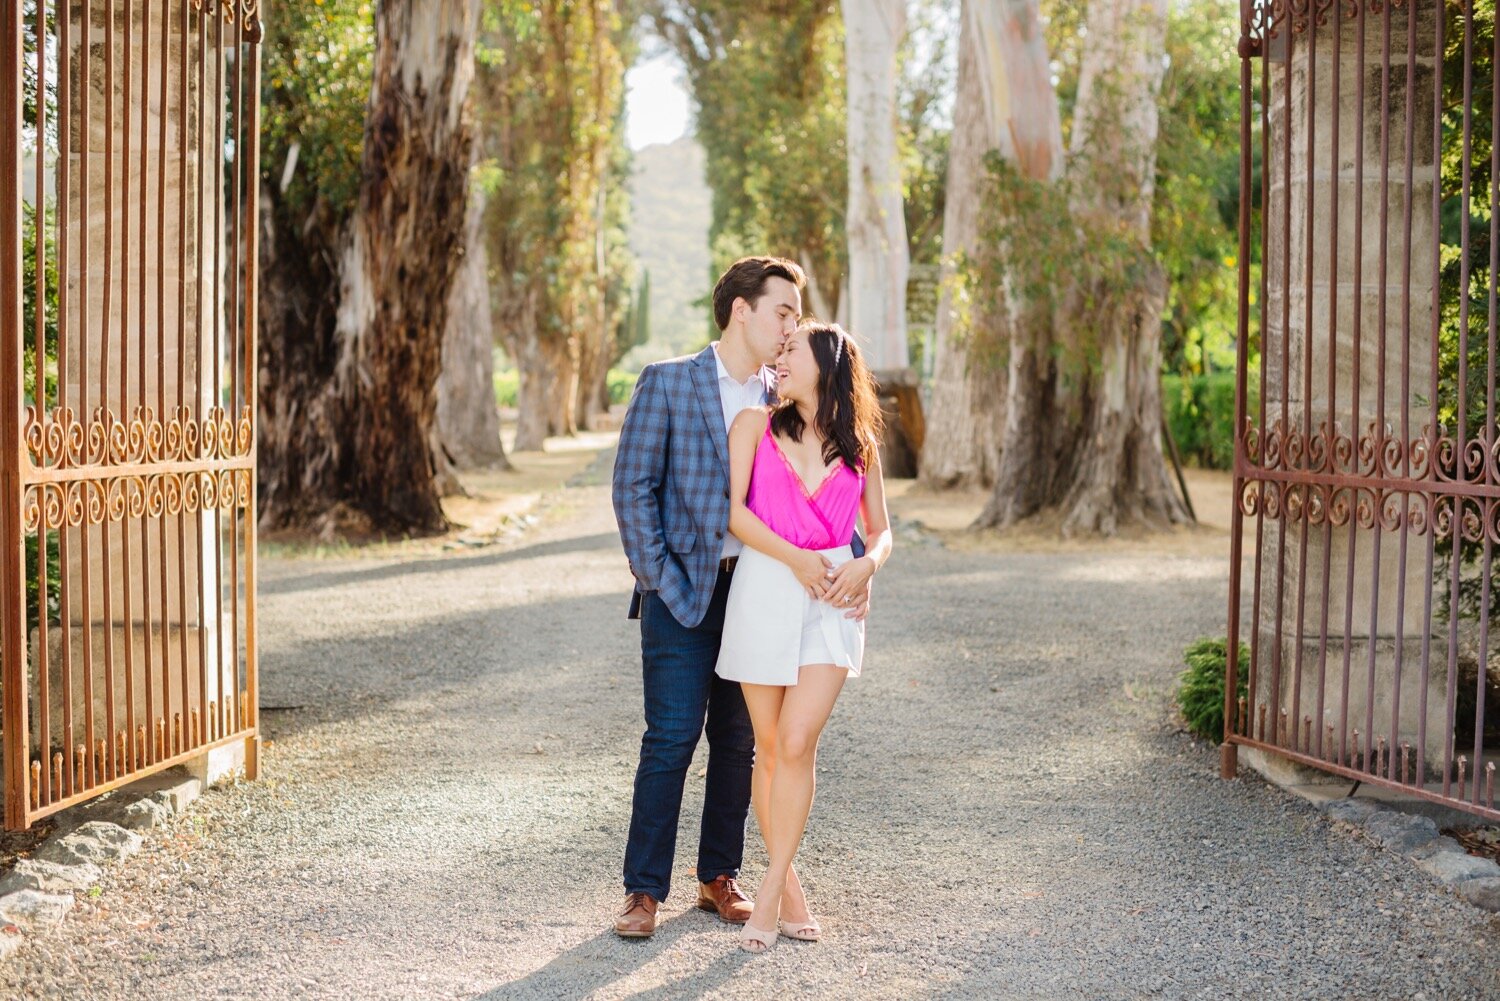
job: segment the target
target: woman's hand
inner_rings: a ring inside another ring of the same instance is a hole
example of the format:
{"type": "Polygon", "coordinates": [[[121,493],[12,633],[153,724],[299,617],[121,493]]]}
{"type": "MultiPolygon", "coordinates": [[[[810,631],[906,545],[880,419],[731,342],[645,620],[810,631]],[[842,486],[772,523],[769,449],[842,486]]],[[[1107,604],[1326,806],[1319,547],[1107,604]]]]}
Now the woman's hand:
{"type": "Polygon", "coordinates": [[[863,596],[867,585],[877,568],[875,561],[866,555],[846,561],[832,575],[827,593],[823,600],[837,607],[843,607],[852,605],[857,596],[863,596]]]}
{"type": "Polygon", "coordinates": [[[823,598],[830,584],[829,572],[832,567],[831,561],[821,554],[811,550],[800,550],[793,561],[789,564],[798,581],[804,588],[810,597],[816,600],[823,598]]]}

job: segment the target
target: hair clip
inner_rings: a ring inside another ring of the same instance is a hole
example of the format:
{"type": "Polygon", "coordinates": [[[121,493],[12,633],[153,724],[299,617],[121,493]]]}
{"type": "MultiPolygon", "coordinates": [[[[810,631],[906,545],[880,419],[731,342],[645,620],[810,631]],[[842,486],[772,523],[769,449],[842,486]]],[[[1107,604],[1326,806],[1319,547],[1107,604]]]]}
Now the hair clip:
{"type": "Polygon", "coordinates": [[[841,359],[845,341],[849,336],[843,328],[836,324],[830,325],[831,332],[835,334],[836,338],[834,365],[837,366],[841,359]]]}

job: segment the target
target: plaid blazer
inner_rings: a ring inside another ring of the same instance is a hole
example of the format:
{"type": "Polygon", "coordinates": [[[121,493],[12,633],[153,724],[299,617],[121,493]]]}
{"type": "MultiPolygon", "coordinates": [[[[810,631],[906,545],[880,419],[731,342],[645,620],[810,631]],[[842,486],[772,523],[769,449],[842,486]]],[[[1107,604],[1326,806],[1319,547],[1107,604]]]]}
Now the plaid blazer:
{"type": "Polygon", "coordinates": [[[656,590],[673,615],[687,628],[701,624],[712,598],[729,517],[728,445],[713,349],[709,347],[695,355],[654,363],[641,371],[622,426],[612,480],[612,501],[624,549],[636,582],[629,615],[637,619],[642,593],[656,590]]]}

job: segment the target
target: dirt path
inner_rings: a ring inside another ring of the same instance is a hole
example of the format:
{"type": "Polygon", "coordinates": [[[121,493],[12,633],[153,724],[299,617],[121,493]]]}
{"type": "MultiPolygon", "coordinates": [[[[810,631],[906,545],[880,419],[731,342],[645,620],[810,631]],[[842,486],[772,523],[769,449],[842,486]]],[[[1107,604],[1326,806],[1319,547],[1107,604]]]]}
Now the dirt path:
{"type": "MultiPolygon", "coordinates": [[[[1499,921],[1444,892],[1409,864],[1332,827],[1309,807],[1256,780],[1218,781],[1216,751],[1173,730],[1167,705],[1182,646],[1223,626],[1225,581],[1223,549],[1209,535],[1161,555],[1128,544],[1054,552],[945,548],[906,537],[879,581],[866,675],[847,688],[820,755],[820,786],[801,867],[828,937],[813,947],[783,943],[764,958],[738,953],[730,928],[688,906],[690,850],[684,849],[662,930],[649,942],[622,942],[606,929],[620,895],[619,870],[640,722],[637,628],[624,619],[629,580],[597,466],[590,481],[553,500],[543,521],[513,542],[484,549],[355,558],[271,557],[262,574],[265,781],[213,791],[80,904],[57,931],[37,937],[0,970],[0,995],[118,998],[741,998],[1498,997],[1499,921]]],[[[702,788],[690,783],[681,844],[692,845],[702,788]]],[[[753,888],[762,867],[757,851],[746,875],[753,888]]]]}

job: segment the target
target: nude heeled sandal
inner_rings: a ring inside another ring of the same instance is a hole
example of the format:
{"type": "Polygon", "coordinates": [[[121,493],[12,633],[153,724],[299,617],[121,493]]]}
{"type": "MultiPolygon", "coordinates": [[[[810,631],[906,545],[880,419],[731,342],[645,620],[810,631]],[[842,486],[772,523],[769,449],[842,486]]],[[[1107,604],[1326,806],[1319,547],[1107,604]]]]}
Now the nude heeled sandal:
{"type": "Polygon", "coordinates": [[[816,921],[802,923],[778,921],[779,934],[795,941],[814,942],[821,940],[821,928],[816,921]]]}
{"type": "Polygon", "coordinates": [[[778,929],[774,928],[766,930],[757,929],[746,920],[740,935],[740,948],[745,951],[753,953],[761,953],[769,951],[776,943],[778,936],[778,929]],[[758,943],[760,948],[753,947],[752,943],[758,943]]]}

